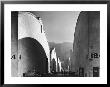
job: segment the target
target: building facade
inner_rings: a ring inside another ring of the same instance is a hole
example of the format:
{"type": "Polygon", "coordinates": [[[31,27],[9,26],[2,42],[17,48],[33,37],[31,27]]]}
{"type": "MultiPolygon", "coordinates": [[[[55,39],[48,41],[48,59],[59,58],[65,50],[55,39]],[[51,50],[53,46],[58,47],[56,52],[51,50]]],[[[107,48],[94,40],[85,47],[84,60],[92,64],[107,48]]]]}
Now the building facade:
{"type": "Polygon", "coordinates": [[[57,72],[61,72],[61,70],[62,68],[60,59],[57,57],[55,48],[52,48],[50,52],[50,60],[51,58],[50,63],[50,67],[51,73],[57,72]]]}
{"type": "Polygon", "coordinates": [[[99,74],[100,64],[100,12],[98,11],[87,11],[83,12],[84,11],[80,12],[77,22],[74,35],[73,50],[73,57],[75,60],[75,65],[74,63],[75,68],[75,72],[77,72],[79,76],[91,76],[89,77],[95,76],[99,76],[100,72],[99,74]]]}
{"type": "MultiPolygon", "coordinates": [[[[22,76],[26,74],[31,75],[29,76],[33,76],[30,74],[36,71],[37,74],[44,74],[50,72],[50,64],[49,66],[50,62],[50,52],[48,42],[46,38],[45,33],[43,29],[43,24],[41,18],[29,12],[17,12],[17,17],[15,22],[15,20],[11,20],[16,23],[17,27],[15,28],[13,28],[14,24],[13,23],[12,30],[12,31],[16,30],[17,33],[16,34],[17,37],[16,42],[17,42],[15,46],[14,47],[13,43],[11,47],[16,48],[17,48],[17,49],[16,53],[17,53],[17,57],[14,59],[12,58],[12,67],[11,67],[12,69],[12,76],[18,76],[22,76]],[[17,67],[15,70],[13,67],[14,67],[13,65],[14,63],[17,67]],[[17,74],[15,75],[14,74],[14,72],[17,72],[17,74]],[[15,64],[15,60],[17,60],[16,62],[15,64]],[[17,20],[17,24],[16,22],[17,20]]],[[[15,53],[12,52],[12,56],[13,57],[14,54],[15,56],[15,53]]],[[[16,32],[12,32],[12,36],[14,33],[16,32]]],[[[14,42],[13,40],[12,43],[14,42]]],[[[15,51],[14,49],[13,51],[15,51]]],[[[12,14],[13,16],[13,13],[12,14]]]]}

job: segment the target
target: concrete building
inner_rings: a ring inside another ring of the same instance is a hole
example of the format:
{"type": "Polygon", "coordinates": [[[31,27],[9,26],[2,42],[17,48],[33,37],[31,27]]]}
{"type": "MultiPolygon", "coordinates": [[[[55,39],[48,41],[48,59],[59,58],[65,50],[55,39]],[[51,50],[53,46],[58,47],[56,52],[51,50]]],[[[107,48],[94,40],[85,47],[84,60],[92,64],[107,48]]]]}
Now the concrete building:
{"type": "MultiPolygon", "coordinates": [[[[18,48],[17,50],[18,54],[17,54],[18,56],[16,64],[14,59],[13,61],[12,64],[12,72],[12,76],[23,76],[26,73],[30,72],[34,70],[36,70],[37,73],[42,74],[50,72],[50,64],[49,66],[50,62],[50,52],[48,42],[46,38],[45,33],[43,29],[43,24],[41,18],[29,12],[18,12],[16,20],[17,20],[17,23],[16,23],[18,27],[12,29],[12,31],[15,30],[17,31],[16,35],[17,37],[16,42],[18,43],[14,46],[13,44],[12,47],[14,48],[18,48]],[[17,67],[15,71],[15,68],[13,71],[13,63],[18,66],[17,67]],[[13,73],[16,72],[18,73],[15,75],[13,73]]],[[[12,53],[12,56],[16,54],[12,53]]],[[[14,31],[13,34],[15,33],[14,31]]],[[[12,43],[14,42],[13,40],[12,43]]],[[[14,20],[13,22],[15,22],[14,20]]],[[[14,27],[14,24],[13,25],[14,27]]]]}
{"type": "Polygon", "coordinates": [[[50,68],[51,72],[61,72],[61,70],[62,68],[60,59],[57,57],[56,53],[55,48],[52,48],[50,52],[50,60],[51,58],[50,63],[50,68]]]}
{"type": "Polygon", "coordinates": [[[58,60],[58,69],[57,67],[58,70],[56,71],[61,72],[62,66],[61,67],[61,62],[59,58],[57,58],[58,60]]]}
{"type": "Polygon", "coordinates": [[[52,50],[51,48],[50,59],[51,59],[50,62],[51,72],[57,72],[57,67],[58,69],[57,63],[58,65],[57,61],[57,57],[56,52],[54,47],[52,50]]]}
{"type": "Polygon", "coordinates": [[[73,58],[73,52],[74,51],[70,50],[70,54],[69,61],[69,71],[75,70],[74,69],[74,67],[72,67],[72,64],[76,63],[75,62],[73,58]]]}
{"type": "Polygon", "coordinates": [[[68,63],[69,61],[68,66],[68,72],[69,72],[71,68],[71,63],[70,58],[69,56],[68,63]]]}
{"type": "Polygon", "coordinates": [[[87,11],[83,12],[80,12],[77,22],[75,30],[74,38],[73,47],[73,58],[75,62],[74,67],[75,65],[75,71],[78,72],[79,76],[91,76],[89,77],[95,76],[99,76],[100,72],[99,74],[100,62],[100,12],[98,11],[87,11]]]}

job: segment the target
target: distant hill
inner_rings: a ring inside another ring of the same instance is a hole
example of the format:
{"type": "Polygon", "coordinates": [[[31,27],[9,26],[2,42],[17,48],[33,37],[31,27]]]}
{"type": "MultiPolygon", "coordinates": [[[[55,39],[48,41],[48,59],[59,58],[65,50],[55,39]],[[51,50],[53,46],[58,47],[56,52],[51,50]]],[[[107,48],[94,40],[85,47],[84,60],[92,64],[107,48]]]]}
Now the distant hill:
{"type": "Polygon", "coordinates": [[[69,58],[70,56],[70,50],[74,49],[73,48],[73,43],[67,42],[59,43],[49,42],[50,49],[54,47],[55,47],[56,51],[57,57],[59,57],[61,61],[65,61],[64,60],[69,58]]]}

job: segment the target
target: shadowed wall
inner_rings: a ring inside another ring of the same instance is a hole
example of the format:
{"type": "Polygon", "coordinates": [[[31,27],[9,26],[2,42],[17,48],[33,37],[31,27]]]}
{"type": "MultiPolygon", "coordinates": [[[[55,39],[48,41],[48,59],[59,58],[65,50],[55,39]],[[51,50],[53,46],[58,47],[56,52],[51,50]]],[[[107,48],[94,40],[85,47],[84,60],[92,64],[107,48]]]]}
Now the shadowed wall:
{"type": "Polygon", "coordinates": [[[84,72],[89,76],[93,76],[93,67],[99,67],[100,65],[99,54],[100,56],[100,12],[98,11],[87,11],[85,12],[81,12],[78,18],[78,21],[77,22],[74,36],[75,36],[73,47],[73,59],[75,59],[75,63],[74,68],[75,66],[76,70],[79,70],[80,67],[84,68],[84,72]],[[92,58],[92,53],[96,53],[97,54],[97,58],[92,58]]]}
{"type": "Polygon", "coordinates": [[[19,51],[18,49],[18,54],[22,56],[21,57],[19,60],[19,74],[27,73],[28,71],[32,71],[35,67],[36,71],[37,72],[41,74],[46,73],[47,73],[48,70],[46,70],[46,66],[48,65],[48,61],[46,64],[46,58],[47,58],[44,50],[40,43],[36,40],[32,38],[28,37],[24,38],[23,38],[18,41],[19,46],[18,47],[19,51]]]}
{"type": "Polygon", "coordinates": [[[11,12],[11,75],[13,76],[17,76],[18,72],[18,12],[11,12]]]}

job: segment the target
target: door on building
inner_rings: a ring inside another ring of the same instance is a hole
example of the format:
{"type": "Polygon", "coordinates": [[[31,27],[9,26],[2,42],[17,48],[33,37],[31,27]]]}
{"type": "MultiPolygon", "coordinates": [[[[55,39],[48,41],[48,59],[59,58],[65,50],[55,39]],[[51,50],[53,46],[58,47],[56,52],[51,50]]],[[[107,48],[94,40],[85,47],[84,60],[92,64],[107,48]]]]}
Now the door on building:
{"type": "Polygon", "coordinates": [[[93,67],[93,77],[99,77],[99,67],[93,67]]]}
{"type": "Polygon", "coordinates": [[[81,67],[79,69],[79,77],[84,77],[84,69],[85,68],[81,67]]]}

